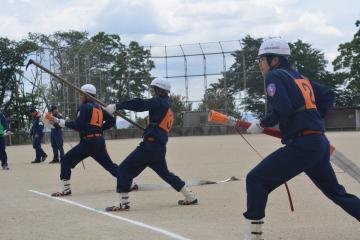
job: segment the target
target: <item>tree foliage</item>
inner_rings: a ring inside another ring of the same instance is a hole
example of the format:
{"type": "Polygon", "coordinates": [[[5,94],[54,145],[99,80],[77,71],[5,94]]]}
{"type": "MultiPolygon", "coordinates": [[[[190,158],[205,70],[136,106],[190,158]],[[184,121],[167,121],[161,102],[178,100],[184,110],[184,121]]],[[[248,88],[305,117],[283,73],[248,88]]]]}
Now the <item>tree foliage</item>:
{"type": "Polygon", "coordinates": [[[150,51],[145,49],[136,42],[131,42],[127,48],[122,51],[117,53],[114,63],[111,67],[110,71],[111,79],[111,85],[109,86],[109,90],[112,91],[111,97],[121,101],[131,98],[136,97],[143,97],[145,93],[148,89],[152,78],[150,73],[151,69],[155,67],[154,62],[150,58],[150,51]]]}
{"type": "Polygon", "coordinates": [[[355,24],[358,29],[356,33],[354,34],[354,38],[349,42],[344,43],[339,45],[338,50],[340,54],[333,62],[334,69],[336,72],[336,79],[343,84],[344,88],[340,90],[343,100],[340,104],[345,102],[350,105],[347,106],[360,106],[360,20],[357,20],[355,24]]]}
{"type": "MultiPolygon", "coordinates": [[[[114,101],[120,101],[135,97],[146,97],[149,83],[152,79],[150,72],[155,66],[149,51],[136,42],[131,42],[125,46],[118,34],[111,34],[100,32],[92,36],[86,31],[71,31],[58,31],[51,34],[30,33],[28,39],[13,41],[6,38],[0,38],[0,91],[1,109],[13,122],[13,128],[22,129],[28,125],[28,107],[39,104],[49,106],[53,104],[59,105],[61,109],[73,118],[79,103],[76,92],[54,79],[47,85],[43,84],[41,72],[33,68],[31,77],[23,74],[23,68],[29,55],[35,52],[41,58],[36,60],[47,66],[53,71],[75,84],[79,86],[86,83],[91,83],[95,85],[98,92],[98,96],[107,102],[114,101]],[[41,56],[51,56],[47,59],[42,59],[41,56]]],[[[219,78],[218,82],[210,84],[198,109],[202,110],[215,109],[240,118],[242,109],[258,116],[264,115],[265,109],[264,81],[258,68],[258,49],[263,40],[246,35],[241,41],[242,49],[233,54],[235,60],[230,69],[219,78]],[[246,96],[241,101],[237,100],[241,96],[246,96]]],[[[333,62],[334,72],[327,71],[327,62],[322,51],[301,40],[289,43],[292,53],[290,60],[294,68],[311,80],[325,84],[336,92],[336,106],[360,106],[360,19],[355,24],[358,30],[351,41],[339,45],[339,55],[333,62]]],[[[182,126],[182,112],[190,110],[192,106],[185,103],[183,98],[179,95],[171,95],[170,99],[175,115],[175,126],[182,126]]],[[[143,119],[137,119],[143,123],[143,119]]]]}
{"type": "Polygon", "coordinates": [[[235,96],[240,95],[240,92],[246,88],[248,96],[242,104],[245,104],[247,111],[262,111],[261,106],[264,106],[262,95],[263,87],[262,78],[257,67],[257,52],[261,43],[261,39],[254,39],[248,35],[241,41],[243,48],[241,51],[237,51],[233,54],[235,61],[228,71],[215,83],[210,84],[210,86],[207,90],[201,103],[198,110],[216,109],[225,113],[239,117],[241,115],[236,103],[235,96]]]}
{"type": "MultiPolygon", "coordinates": [[[[41,51],[48,51],[55,61],[52,64],[52,70],[63,76],[68,80],[76,85],[80,86],[86,83],[90,83],[96,86],[98,97],[106,101],[120,101],[134,97],[139,97],[143,96],[151,80],[150,72],[154,65],[153,61],[150,60],[150,51],[146,50],[136,42],[132,42],[127,46],[122,43],[119,35],[100,32],[90,37],[87,32],[73,31],[66,32],[57,32],[48,35],[32,33],[28,36],[40,46],[41,51]]],[[[49,91],[46,95],[50,98],[49,102],[59,105],[62,109],[66,108],[68,115],[74,117],[75,111],[79,103],[77,98],[78,94],[71,89],[56,81],[51,81],[51,85],[49,91]]]]}
{"type": "Polygon", "coordinates": [[[236,110],[234,95],[229,92],[226,93],[223,87],[219,87],[221,86],[218,84],[214,84],[216,85],[211,84],[209,89],[206,90],[206,100],[204,99],[203,98],[202,103],[199,104],[198,110],[205,111],[210,110],[208,109],[219,111],[229,115],[239,117],[240,113],[236,110]]]}
{"type": "Polygon", "coordinates": [[[183,124],[183,113],[191,110],[191,104],[184,101],[184,97],[180,95],[172,94],[169,97],[171,107],[174,113],[174,121],[173,126],[182,126],[183,124]]]}
{"type": "Polygon", "coordinates": [[[13,129],[15,130],[23,128],[27,122],[27,117],[30,105],[37,101],[35,93],[31,91],[29,92],[25,91],[25,88],[22,76],[23,72],[22,69],[29,54],[38,48],[34,42],[26,40],[16,41],[12,41],[7,38],[0,38],[0,93],[1,109],[10,120],[13,129]]]}
{"type": "MultiPolygon", "coordinates": [[[[206,101],[209,106],[220,109],[227,105],[227,111],[232,114],[238,113],[234,100],[234,96],[238,95],[242,92],[245,97],[240,103],[245,111],[253,113],[257,116],[263,116],[265,112],[265,104],[266,100],[264,92],[264,80],[259,70],[258,63],[258,50],[262,42],[261,38],[255,39],[248,35],[241,40],[243,48],[233,54],[235,62],[219,81],[211,85],[207,92],[207,99],[204,98],[201,107],[204,108],[206,101]]],[[[327,85],[339,94],[339,78],[332,73],[326,70],[327,62],[324,57],[324,53],[317,49],[314,49],[311,45],[300,40],[293,43],[289,43],[291,50],[291,56],[289,60],[294,68],[310,79],[327,85]]]]}

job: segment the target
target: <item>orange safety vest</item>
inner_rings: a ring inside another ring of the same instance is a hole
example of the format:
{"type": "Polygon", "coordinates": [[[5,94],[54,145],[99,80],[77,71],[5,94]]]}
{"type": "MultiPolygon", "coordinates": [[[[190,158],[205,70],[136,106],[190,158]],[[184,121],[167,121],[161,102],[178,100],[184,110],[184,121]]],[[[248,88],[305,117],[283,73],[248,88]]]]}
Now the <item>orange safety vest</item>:
{"type": "Polygon", "coordinates": [[[94,107],[93,106],[92,112],[92,116],[89,124],[93,126],[95,126],[101,128],[102,128],[103,124],[103,113],[101,109],[94,107]]]}
{"type": "Polygon", "coordinates": [[[305,102],[305,109],[309,110],[310,109],[316,109],[316,104],[314,92],[311,84],[309,80],[307,79],[294,79],[296,84],[300,90],[302,94],[303,98],[305,102]]]}
{"type": "Polygon", "coordinates": [[[301,92],[302,95],[305,103],[306,104],[300,107],[301,108],[296,109],[296,112],[305,111],[303,110],[317,109],[316,104],[315,96],[314,91],[311,84],[309,79],[301,75],[302,79],[297,79],[292,76],[288,71],[282,69],[278,69],[283,72],[293,79],[301,92]]]}
{"type": "Polygon", "coordinates": [[[172,127],[174,120],[174,115],[172,110],[170,109],[172,108],[168,108],[168,109],[164,117],[160,123],[159,124],[157,123],[150,122],[150,125],[155,125],[159,127],[167,133],[169,133],[172,127]]]}

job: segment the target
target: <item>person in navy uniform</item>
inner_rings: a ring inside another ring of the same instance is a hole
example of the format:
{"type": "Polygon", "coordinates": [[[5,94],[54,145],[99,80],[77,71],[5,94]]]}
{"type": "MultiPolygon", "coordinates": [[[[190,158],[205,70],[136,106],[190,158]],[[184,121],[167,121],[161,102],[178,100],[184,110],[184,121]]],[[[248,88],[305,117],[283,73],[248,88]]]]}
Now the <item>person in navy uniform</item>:
{"type": "Polygon", "coordinates": [[[244,214],[249,226],[249,231],[245,236],[245,240],[256,240],[261,239],[263,221],[268,195],[275,189],[300,173],[305,172],[316,186],[331,200],[360,222],[360,199],[346,192],[345,188],[339,184],[330,162],[330,143],[324,134],[325,128],[323,119],[328,111],[332,107],[335,98],[333,92],[325,86],[308,79],[292,68],[289,63],[290,49],[288,44],[279,38],[271,38],[263,42],[259,50],[260,60],[259,65],[261,73],[265,79],[267,98],[270,109],[262,119],[253,121],[247,131],[251,133],[261,133],[264,127],[273,127],[278,124],[283,137],[281,142],[285,145],[268,156],[247,174],[246,180],[247,200],[247,210],[244,214]]]}
{"type": "Polygon", "coordinates": [[[117,180],[117,190],[120,202],[117,206],[107,207],[105,211],[125,211],[130,209],[129,194],[133,179],[141,173],[146,167],[150,167],[154,171],[165,181],[173,187],[176,191],[181,192],[186,199],[177,201],[179,205],[188,205],[197,204],[198,200],[190,189],[186,186],[185,182],[168,170],[165,157],[169,131],[171,130],[174,116],[171,108],[168,95],[171,87],[169,82],[165,79],[161,78],[157,78],[151,82],[150,87],[152,98],[147,100],[137,98],[116,104],[110,104],[104,109],[112,114],[117,110],[129,110],[138,112],[149,111],[149,123],[143,134],[143,140],[140,144],[118,167],[117,180]]]}
{"type": "MultiPolygon", "coordinates": [[[[80,143],[65,154],[60,160],[61,168],[60,179],[62,183],[62,189],[59,191],[52,194],[52,196],[57,197],[67,196],[72,194],[70,186],[71,170],[73,168],[82,160],[90,156],[96,161],[113,176],[117,178],[117,164],[113,163],[107,152],[105,142],[103,135],[103,131],[109,129],[115,125],[115,118],[103,109],[84,94],[80,94],[80,100],[81,104],[77,112],[77,117],[75,121],[67,121],[54,117],[50,120],[60,125],[59,126],[73,129],[79,132],[80,139],[80,143]]],[[[96,95],[96,88],[91,84],[86,84],[81,87],[81,90],[95,97],[96,95]]]]}
{"type": "Polygon", "coordinates": [[[5,137],[10,133],[8,122],[6,118],[3,113],[0,112],[0,157],[1,165],[3,170],[9,170],[7,158],[6,147],[6,141],[5,137]]]}
{"type": "MultiPolygon", "coordinates": [[[[56,163],[60,163],[60,161],[59,159],[63,157],[64,155],[63,142],[63,138],[62,129],[58,124],[54,124],[54,128],[51,129],[51,144],[53,151],[53,160],[49,162],[51,164],[56,163]],[[60,158],[59,157],[60,154],[60,158]]],[[[52,105],[54,106],[51,106],[50,111],[51,114],[58,119],[64,119],[62,115],[59,113],[58,108],[56,105],[52,105]]]]}
{"type": "Polygon", "coordinates": [[[30,135],[32,138],[32,142],[34,150],[35,148],[36,155],[35,159],[30,163],[39,163],[45,161],[47,157],[47,155],[42,148],[41,145],[42,140],[44,135],[43,131],[44,129],[44,125],[42,121],[40,120],[41,114],[41,113],[37,111],[33,106],[30,110],[30,113],[33,118],[33,121],[32,126],[30,131],[30,135]]]}

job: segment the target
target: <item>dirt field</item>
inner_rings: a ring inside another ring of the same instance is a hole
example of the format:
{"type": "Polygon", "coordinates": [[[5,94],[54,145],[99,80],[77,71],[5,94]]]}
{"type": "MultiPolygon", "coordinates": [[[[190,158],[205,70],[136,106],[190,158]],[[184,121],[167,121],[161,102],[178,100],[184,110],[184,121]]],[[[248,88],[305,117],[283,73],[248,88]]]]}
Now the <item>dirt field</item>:
{"type": "MultiPolygon", "coordinates": [[[[245,178],[246,174],[259,160],[256,154],[236,135],[229,136],[187,137],[170,138],[167,156],[169,169],[185,180],[221,180],[235,175],[241,181],[194,187],[192,188],[201,202],[196,206],[177,206],[177,201],[182,195],[171,189],[135,192],[130,194],[131,211],[123,213],[106,214],[101,210],[118,202],[115,190],[116,180],[91,159],[85,159],[85,171],[80,163],[74,170],[71,179],[73,195],[65,198],[65,202],[46,196],[60,188],[59,177],[60,166],[48,164],[52,157],[50,144],[43,145],[50,158],[44,164],[30,164],[35,154],[31,146],[7,147],[10,171],[0,171],[0,240],[25,239],[30,240],[53,239],[87,239],[217,239],[242,239],[245,227],[242,215],[246,205],[245,178]]],[[[305,175],[301,174],[288,183],[294,200],[295,212],[291,214],[284,186],[277,189],[270,195],[267,209],[264,230],[266,240],[280,239],[353,240],[360,239],[360,230],[359,223],[330,201],[313,185],[305,175]]],[[[360,166],[360,132],[328,133],[331,142],[342,152],[360,166]]],[[[119,163],[137,146],[139,139],[107,141],[108,150],[114,162],[119,163]]],[[[246,135],[247,139],[264,155],[268,154],[280,145],[277,139],[265,136],[252,136],[246,135]]],[[[335,167],[339,180],[349,192],[360,196],[359,183],[335,167]]],[[[162,183],[161,179],[150,170],[145,170],[142,175],[135,179],[137,183],[162,183]]],[[[70,146],[65,143],[65,149],[69,150],[70,146]]]]}

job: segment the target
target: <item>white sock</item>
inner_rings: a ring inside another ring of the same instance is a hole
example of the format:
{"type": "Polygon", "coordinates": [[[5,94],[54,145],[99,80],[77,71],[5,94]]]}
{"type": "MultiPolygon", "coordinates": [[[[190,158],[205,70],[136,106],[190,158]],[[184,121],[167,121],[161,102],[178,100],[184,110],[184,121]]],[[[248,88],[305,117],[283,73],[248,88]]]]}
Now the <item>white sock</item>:
{"type": "Polygon", "coordinates": [[[185,201],[190,202],[194,201],[195,199],[196,201],[196,198],[194,194],[190,188],[188,186],[184,185],[184,186],[180,191],[184,196],[185,197],[185,201]]]}
{"type": "Polygon", "coordinates": [[[70,180],[61,180],[63,187],[62,185],[62,190],[60,191],[64,192],[67,192],[71,190],[70,185],[70,180]]]}
{"type": "Polygon", "coordinates": [[[120,206],[124,207],[129,206],[130,202],[129,201],[129,196],[127,192],[122,192],[124,193],[119,193],[119,198],[120,206]]]}
{"type": "Polygon", "coordinates": [[[247,223],[247,228],[244,240],[262,240],[262,226],[264,223],[263,219],[257,220],[250,220],[246,219],[247,223]]]}

